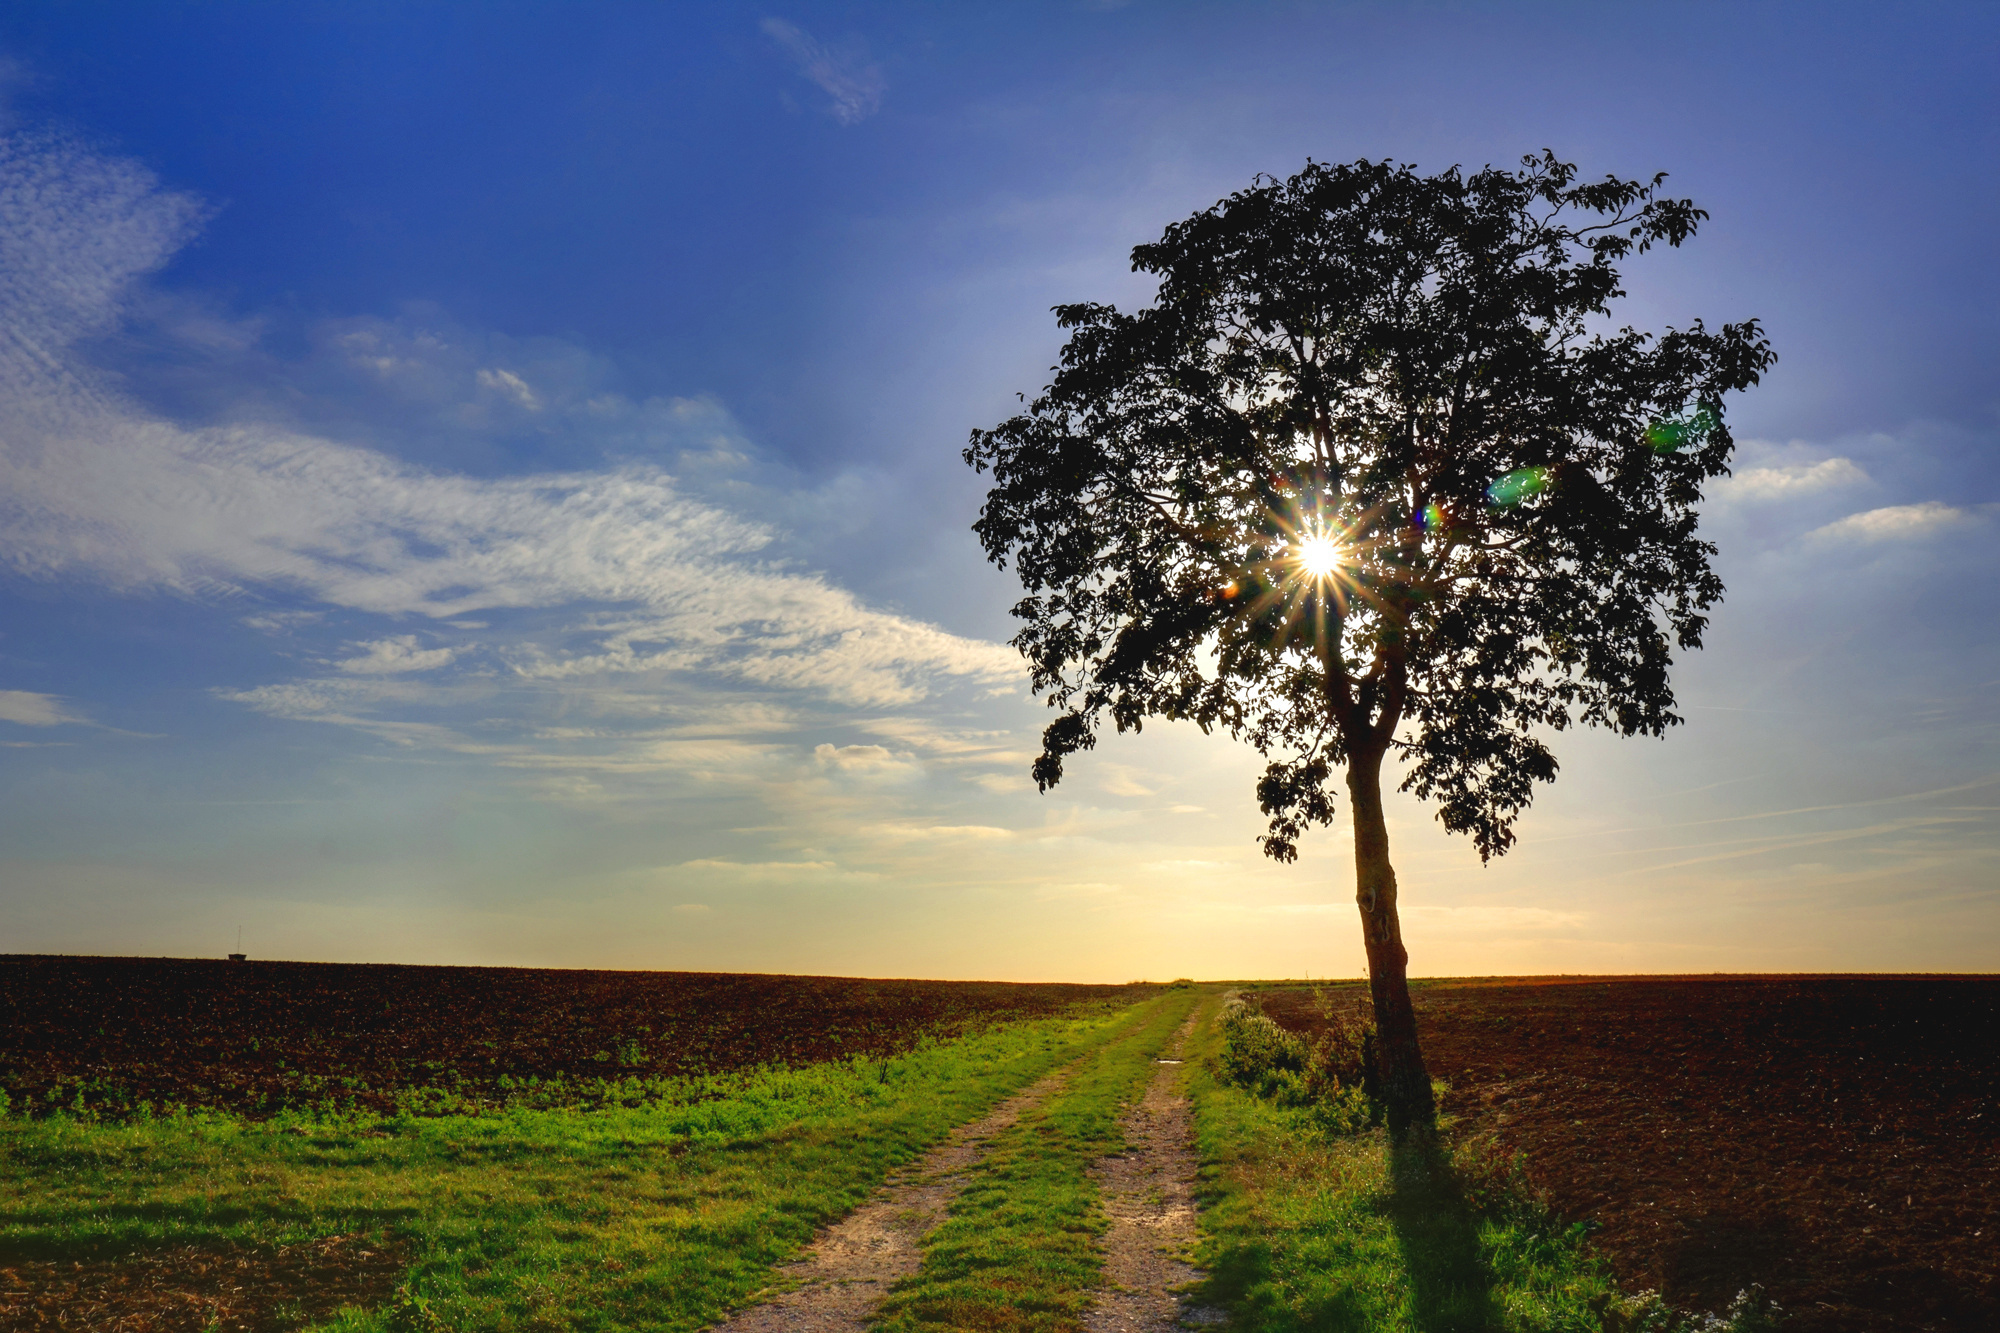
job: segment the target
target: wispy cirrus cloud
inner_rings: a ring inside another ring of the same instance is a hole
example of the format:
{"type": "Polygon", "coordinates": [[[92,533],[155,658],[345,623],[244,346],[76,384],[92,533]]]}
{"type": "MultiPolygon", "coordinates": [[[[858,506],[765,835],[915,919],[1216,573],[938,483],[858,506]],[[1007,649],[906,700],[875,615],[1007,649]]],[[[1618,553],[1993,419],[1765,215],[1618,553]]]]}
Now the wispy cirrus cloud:
{"type": "Polygon", "coordinates": [[[1714,494],[1723,499],[1757,501],[1785,499],[1817,494],[1834,489],[1868,483],[1870,477],[1850,458],[1832,457],[1809,463],[1748,468],[1716,482],[1712,488],[1714,494]]]}
{"type": "Polygon", "coordinates": [[[1813,530],[1808,537],[1822,541],[1872,543],[1920,538],[1971,524],[1976,519],[1973,511],[1936,501],[1888,506],[1853,514],[1813,530]]]}
{"type": "Polygon", "coordinates": [[[65,724],[88,723],[88,719],[72,711],[60,696],[17,690],[0,690],[0,721],[34,727],[51,727],[65,724]]]}
{"type": "Polygon", "coordinates": [[[364,653],[339,661],[339,668],[350,673],[372,675],[397,674],[432,670],[449,664],[458,653],[452,648],[423,649],[418,646],[417,636],[412,634],[393,637],[355,646],[365,649],[364,653]]]}
{"type": "Polygon", "coordinates": [[[878,112],[887,84],[879,66],[870,59],[866,46],[857,38],[850,38],[837,45],[824,44],[794,23],[770,16],[760,23],[761,30],[788,52],[801,75],[820,87],[831,98],[829,112],[841,125],[854,125],[878,112]]]}
{"type": "Polygon", "coordinates": [[[27,578],[81,580],[131,593],[291,602],[245,619],[303,649],[339,628],[345,645],[320,649],[335,675],[225,691],[224,696],[270,715],[346,725],[401,744],[449,748],[518,766],[629,771],[687,761],[686,744],[648,729],[755,705],[824,726],[843,709],[910,707],[955,682],[987,690],[1019,681],[1013,652],[867,605],[849,591],[784,557],[776,529],[690,486],[729,496],[743,447],[711,403],[634,404],[614,396],[547,391],[524,371],[498,368],[460,340],[365,320],[335,331],[327,354],[403,394],[444,405],[455,390],[474,411],[482,394],[537,413],[547,429],[651,430],[665,420],[692,443],[676,468],[630,459],[588,469],[489,476],[425,467],[305,429],[253,420],[193,429],[149,413],[75,358],[77,339],[116,326],[132,306],[133,282],[164,264],[200,220],[200,203],[162,190],[148,173],[55,138],[0,139],[0,391],[0,564],[27,578]],[[353,622],[416,617],[430,629],[356,638],[353,622]],[[557,715],[593,721],[602,734],[588,741],[539,729],[557,715]],[[460,716],[475,704],[506,716],[460,716]]]}

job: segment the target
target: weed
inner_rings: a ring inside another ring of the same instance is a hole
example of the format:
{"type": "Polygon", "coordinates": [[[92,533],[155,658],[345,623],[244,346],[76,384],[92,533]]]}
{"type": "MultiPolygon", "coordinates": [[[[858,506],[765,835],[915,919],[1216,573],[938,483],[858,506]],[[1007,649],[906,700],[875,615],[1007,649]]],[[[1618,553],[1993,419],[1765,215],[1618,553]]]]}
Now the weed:
{"type": "Polygon", "coordinates": [[[1374,1065],[1374,1029],[1357,1015],[1335,1014],[1324,991],[1318,994],[1326,1009],[1320,1035],[1310,1044],[1238,998],[1226,1003],[1217,1020],[1221,1042],[1209,1065],[1217,1078],[1285,1109],[1302,1112],[1306,1123],[1319,1134],[1356,1134],[1382,1122],[1374,1065]]]}
{"type": "Polygon", "coordinates": [[[1688,1316],[1675,1311],[1654,1292],[1643,1293],[1620,1312],[1619,1333],[1777,1333],[1783,1318],[1782,1310],[1771,1301],[1759,1285],[1738,1292],[1726,1311],[1719,1315],[1688,1316]]]}

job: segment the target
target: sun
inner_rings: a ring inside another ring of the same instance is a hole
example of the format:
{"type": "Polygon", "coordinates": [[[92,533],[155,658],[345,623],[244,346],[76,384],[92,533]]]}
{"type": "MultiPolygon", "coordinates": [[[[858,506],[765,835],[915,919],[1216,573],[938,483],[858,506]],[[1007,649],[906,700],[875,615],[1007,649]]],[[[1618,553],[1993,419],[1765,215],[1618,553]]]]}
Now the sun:
{"type": "Polygon", "coordinates": [[[1317,534],[1305,538],[1298,543],[1295,558],[1299,566],[1306,574],[1315,579],[1325,579],[1332,575],[1340,564],[1340,550],[1333,540],[1323,534],[1317,534]]]}

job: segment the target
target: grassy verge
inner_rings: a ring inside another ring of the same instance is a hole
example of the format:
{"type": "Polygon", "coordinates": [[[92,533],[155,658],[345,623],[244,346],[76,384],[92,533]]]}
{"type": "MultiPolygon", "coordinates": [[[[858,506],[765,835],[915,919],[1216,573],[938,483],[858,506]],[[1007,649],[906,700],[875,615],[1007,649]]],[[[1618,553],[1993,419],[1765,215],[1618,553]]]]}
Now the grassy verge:
{"type": "Polygon", "coordinates": [[[853,1208],[893,1169],[1042,1074],[1101,1046],[1124,1050],[1162,1022],[1159,1003],[1081,1018],[1025,1021],[880,1061],[839,1062],[740,1077],[693,1100],[587,1112],[520,1108],[478,1115],[354,1117],[290,1114],[259,1122],[208,1113],[108,1124],[63,1117],[0,1120],[0,1254],[58,1258],[183,1242],[270,1245],[353,1231],[391,1237],[412,1258],[407,1283],[390,1310],[347,1312],[327,1326],[348,1333],[395,1329],[695,1330],[746,1302],[818,1227],[853,1208]]]}
{"type": "Polygon", "coordinates": [[[1157,1068],[1154,1060],[1200,998],[1199,992],[1181,989],[1155,1000],[1142,1019],[1078,1065],[1065,1087],[997,1139],[980,1171],[953,1203],[949,1220],[928,1238],[922,1270],[893,1293],[882,1308],[880,1328],[886,1333],[915,1333],[919,1330],[1016,1330],[1055,1333],[1076,1329],[1102,1273],[1097,1241],[1106,1227],[1097,1189],[1085,1172],[1092,1161],[1124,1145],[1118,1119],[1125,1104],[1137,1098],[1157,1068]]]}
{"type": "Polygon", "coordinates": [[[1207,1063],[1219,1046],[1218,999],[1211,999],[1193,1052],[1200,1061],[1190,1079],[1203,1173],[1202,1243],[1196,1260],[1208,1273],[1202,1299],[1230,1312],[1232,1328],[1269,1333],[1451,1333],[1668,1329],[1668,1317],[1656,1304],[1626,1296],[1590,1251],[1582,1227],[1565,1227],[1513,1188],[1444,1151],[1392,1150],[1383,1131],[1328,1135],[1306,1113],[1217,1081],[1207,1063]]]}

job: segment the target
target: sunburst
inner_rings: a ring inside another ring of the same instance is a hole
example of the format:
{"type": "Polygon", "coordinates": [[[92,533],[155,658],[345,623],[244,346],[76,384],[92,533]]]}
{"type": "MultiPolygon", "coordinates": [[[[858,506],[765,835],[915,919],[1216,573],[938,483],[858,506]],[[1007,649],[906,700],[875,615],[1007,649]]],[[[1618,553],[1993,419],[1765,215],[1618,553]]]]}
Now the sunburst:
{"type": "Polygon", "coordinates": [[[1293,559],[1300,570],[1313,580],[1323,581],[1329,578],[1341,567],[1343,554],[1338,544],[1325,532],[1316,532],[1297,542],[1293,559]]]}

